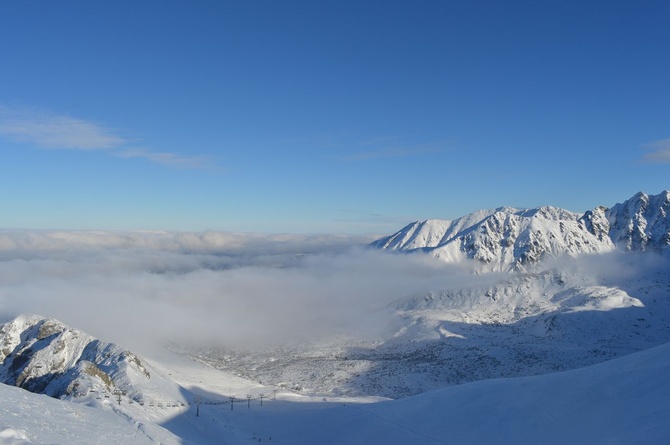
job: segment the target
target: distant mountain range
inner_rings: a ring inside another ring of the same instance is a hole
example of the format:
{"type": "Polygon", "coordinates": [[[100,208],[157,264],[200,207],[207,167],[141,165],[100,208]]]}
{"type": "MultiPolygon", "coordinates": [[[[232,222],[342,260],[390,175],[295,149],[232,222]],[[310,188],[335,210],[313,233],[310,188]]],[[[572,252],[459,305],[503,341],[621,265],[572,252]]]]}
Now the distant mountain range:
{"type": "Polygon", "coordinates": [[[466,259],[475,259],[487,265],[493,270],[522,269],[548,257],[573,256],[586,253],[602,253],[619,249],[625,251],[661,251],[670,247],[670,191],[666,190],[658,195],[648,195],[641,192],[629,199],[610,208],[601,206],[581,214],[550,206],[528,209],[502,207],[492,210],[481,210],[454,220],[433,219],[414,222],[393,234],[373,242],[372,247],[403,252],[424,251],[446,262],[456,262],[466,259]]]}

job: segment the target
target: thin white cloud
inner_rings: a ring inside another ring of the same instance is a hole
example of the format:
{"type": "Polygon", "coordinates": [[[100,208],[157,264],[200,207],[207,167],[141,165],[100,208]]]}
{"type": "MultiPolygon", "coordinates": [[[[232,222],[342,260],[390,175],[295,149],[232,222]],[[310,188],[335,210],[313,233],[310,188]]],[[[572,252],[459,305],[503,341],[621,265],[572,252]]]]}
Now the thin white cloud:
{"type": "Polygon", "coordinates": [[[356,245],[366,245],[374,240],[368,236],[342,235],[309,235],[287,234],[243,233],[209,231],[203,232],[126,231],[40,231],[18,230],[0,230],[0,261],[6,260],[6,255],[26,254],[30,255],[62,252],[83,251],[89,249],[109,249],[114,251],[133,250],[138,249],[146,251],[177,252],[190,254],[223,255],[233,256],[246,255],[286,255],[311,254],[317,252],[338,252],[356,245]]]}
{"type": "Polygon", "coordinates": [[[132,140],[120,135],[118,130],[102,126],[96,123],[72,117],[34,109],[22,109],[0,106],[0,136],[13,141],[33,144],[39,148],[44,149],[103,151],[115,156],[128,159],[144,159],[151,162],[175,168],[188,169],[213,169],[214,164],[211,159],[204,156],[184,156],[176,153],[166,152],[160,152],[128,147],[137,140],[132,140]]]}
{"type": "Polygon", "coordinates": [[[642,156],[643,161],[660,164],[661,163],[670,163],[670,138],[651,142],[643,145],[643,148],[650,150],[642,156]]]}
{"type": "Polygon", "coordinates": [[[205,169],[212,165],[212,161],[208,157],[202,156],[183,156],[167,152],[153,152],[135,149],[130,149],[121,151],[115,152],[116,155],[123,158],[136,158],[145,159],[152,162],[182,169],[205,169]]]}
{"type": "Polygon", "coordinates": [[[399,136],[381,136],[383,137],[379,137],[371,138],[362,142],[361,145],[373,146],[377,145],[384,144],[388,145],[393,143],[394,145],[399,140],[399,136]]]}
{"type": "Polygon", "coordinates": [[[67,116],[53,114],[48,112],[31,110],[20,110],[0,107],[0,134],[15,141],[32,143],[42,148],[59,149],[90,150],[107,150],[130,142],[119,135],[115,130],[90,122],[67,116]]]}
{"type": "MultiPolygon", "coordinates": [[[[410,157],[438,153],[446,151],[446,144],[432,143],[434,144],[427,144],[408,146],[403,146],[399,145],[393,146],[388,146],[373,150],[357,153],[339,158],[340,161],[364,161],[373,159],[410,157]]],[[[371,141],[367,141],[362,145],[371,145],[371,141]]],[[[383,141],[381,138],[374,141],[377,142],[383,141]]]]}

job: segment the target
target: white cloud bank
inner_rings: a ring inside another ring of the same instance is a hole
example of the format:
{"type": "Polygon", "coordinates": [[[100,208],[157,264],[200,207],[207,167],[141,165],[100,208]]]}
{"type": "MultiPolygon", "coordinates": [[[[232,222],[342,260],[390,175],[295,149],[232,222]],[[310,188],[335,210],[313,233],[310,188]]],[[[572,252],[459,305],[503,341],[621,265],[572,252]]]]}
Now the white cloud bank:
{"type": "Polygon", "coordinates": [[[126,150],[115,152],[118,157],[130,159],[144,159],[151,162],[173,167],[185,169],[204,169],[211,165],[211,160],[205,156],[183,156],[167,152],[155,152],[133,149],[135,150],[126,150]]]}
{"type": "Polygon", "coordinates": [[[239,235],[224,233],[177,234],[163,233],[53,232],[0,232],[0,313],[6,318],[22,313],[35,313],[53,317],[101,338],[141,351],[168,341],[230,346],[263,345],[353,332],[374,335],[384,328],[389,319],[388,304],[418,290],[462,285],[472,277],[463,268],[442,264],[428,257],[390,254],[356,247],[364,244],[362,238],[317,236],[273,235],[239,235]]]}
{"type": "MultiPolygon", "coordinates": [[[[370,238],[344,236],[238,234],[221,232],[185,233],[155,232],[16,231],[0,231],[0,316],[6,320],[23,312],[50,316],[107,341],[112,341],[141,353],[150,352],[156,346],[171,342],[193,345],[230,347],[267,346],[350,335],[355,338],[385,336],[398,325],[391,307],[397,300],[436,290],[455,290],[467,287],[489,286],[511,278],[504,274],[473,274],[472,264],[450,265],[426,255],[397,254],[364,248],[370,238]]],[[[616,254],[587,256],[544,264],[548,268],[562,270],[578,285],[602,285],[617,287],[640,274],[667,274],[669,260],[653,255],[616,254]]]]}

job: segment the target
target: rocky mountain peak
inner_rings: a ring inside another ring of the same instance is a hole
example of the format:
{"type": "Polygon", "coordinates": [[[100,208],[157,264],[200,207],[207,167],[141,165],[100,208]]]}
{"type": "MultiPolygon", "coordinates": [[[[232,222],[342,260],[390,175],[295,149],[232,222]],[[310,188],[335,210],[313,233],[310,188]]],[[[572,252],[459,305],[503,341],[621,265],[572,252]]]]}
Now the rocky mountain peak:
{"type": "Polygon", "coordinates": [[[617,248],[627,251],[660,250],[670,246],[670,191],[665,191],[658,195],[647,195],[641,192],[626,201],[611,208],[599,206],[581,215],[554,206],[544,206],[533,209],[516,209],[509,207],[478,211],[455,220],[428,220],[412,223],[394,234],[375,241],[372,246],[378,248],[403,251],[425,251],[447,262],[455,262],[468,258],[477,260],[491,268],[499,270],[523,267],[535,263],[547,257],[607,252],[617,248]]]}
{"type": "Polygon", "coordinates": [[[670,191],[665,191],[657,195],[650,195],[640,192],[622,203],[617,204],[605,212],[610,225],[609,236],[618,247],[625,251],[661,250],[670,246],[670,191]]]}

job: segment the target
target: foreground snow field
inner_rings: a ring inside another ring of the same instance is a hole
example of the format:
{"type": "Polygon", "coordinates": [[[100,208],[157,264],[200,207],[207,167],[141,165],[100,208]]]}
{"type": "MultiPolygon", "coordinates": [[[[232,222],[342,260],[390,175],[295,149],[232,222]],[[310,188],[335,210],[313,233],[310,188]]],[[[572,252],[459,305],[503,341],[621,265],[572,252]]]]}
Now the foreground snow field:
{"type": "MultiPolygon", "coordinates": [[[[259,400],[237,402],[231,411],[229,404],[186,406],[173,409],[121,404],[106,400],[101,403],[85,402],[95,407],[84,406],[80,403],[57,400],[0,384],[0,444],[140,444],[144,443],[185,444],[244,444],[261,441],[282,444],[479,444],[484,443],[571,444],[661,444],[670,442],[667,420],[670,416],[670,343],[586,368],[542,376],[482,381],[434,391],[395,401],[383,401],[371,399],[327,399],[279,393],[276,400],[266,399],[261,407],[259,400]]],[[[228,392],[254,392],[264,388],[243,388],[245,381],[207,368],[196,362],[174,361],[158,367],[171,372],[176,380],[192,383],[191,390],[207,393],[210,400],[227,400],[228,392]]]]}
{"type": "Polygon", "coordinates": [[[144,424],[110,409],[110,401],[93,407],[77,403],[71,403],[32,393],[25,390],[0,384],[0,445],[46,444],[153,444],[157,443],[174,444],[181,443],[180,439],[168,431],[154,424],[144,424]]]}

